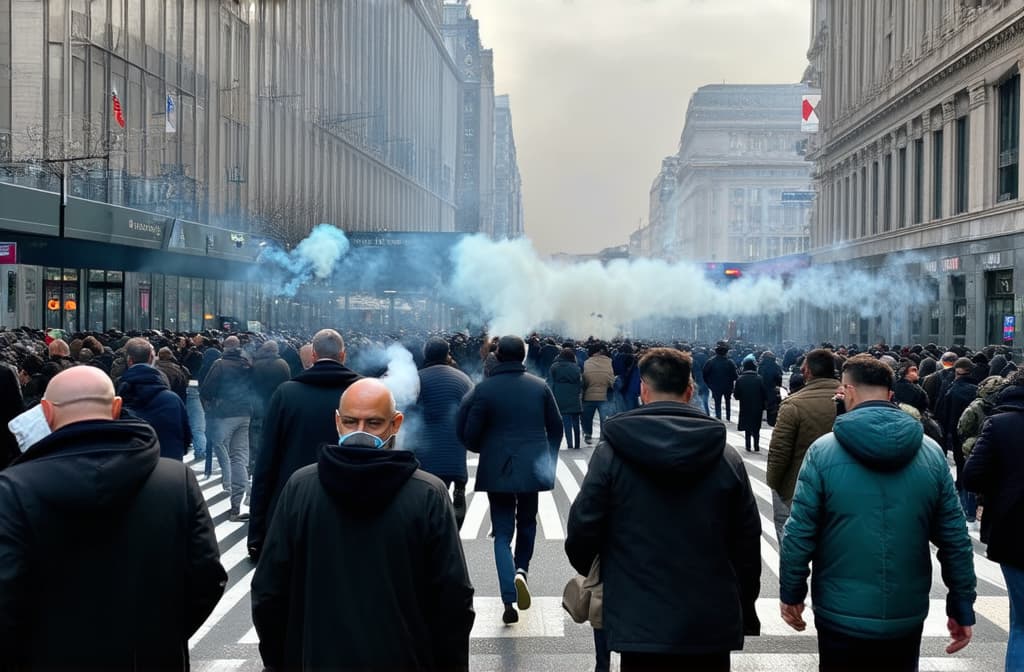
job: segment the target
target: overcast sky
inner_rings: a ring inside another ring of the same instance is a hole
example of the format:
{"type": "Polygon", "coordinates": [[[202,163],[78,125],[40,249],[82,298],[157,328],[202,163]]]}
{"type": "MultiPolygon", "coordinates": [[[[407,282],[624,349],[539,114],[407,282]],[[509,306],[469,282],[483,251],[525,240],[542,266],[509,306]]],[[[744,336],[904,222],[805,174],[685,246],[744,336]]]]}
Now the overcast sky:
{"type": "Polygon", "coordinates": [[[522,174],[527,234],[542,252],[592,252],[628,241],[628,236],[648,214],[648,191],[663,158],[676,152],[689,98],[699,86],[710,83],[797,83],[806,67],[811,0],[470,0],[474,17],[480,20],[483,45],[495,50],[496,92],[510,94],[520,170],[522,174]]]}

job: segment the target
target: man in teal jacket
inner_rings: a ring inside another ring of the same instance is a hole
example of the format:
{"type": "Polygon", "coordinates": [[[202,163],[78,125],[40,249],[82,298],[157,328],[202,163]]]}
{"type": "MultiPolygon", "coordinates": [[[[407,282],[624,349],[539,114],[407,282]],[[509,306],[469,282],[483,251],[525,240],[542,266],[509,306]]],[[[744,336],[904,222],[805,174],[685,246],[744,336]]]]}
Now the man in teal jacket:
{"type": "Polygon", "coordinates": [[[939,446],[923,435],[922,424],[889,402],[893,374],[889,367],[867,354],[850,358],[843,367],[841,390],[848,412],[836,419],[834,430],[812,444],[801,470],[781,550],[780,593],[782,618],[798,632],[806,627],[802,617],[810,565],[813,561],[812,593],[819,648],[820,670],[917,670],[923,624],[928,612],[932,570],[929,542],[936,544],[943,580],[949,590],[946,605],[951,642],[946,653],[954,653],[969,644],[975,619],[973,608],[976,592],[972,545],[949,469],[939,446]]]}

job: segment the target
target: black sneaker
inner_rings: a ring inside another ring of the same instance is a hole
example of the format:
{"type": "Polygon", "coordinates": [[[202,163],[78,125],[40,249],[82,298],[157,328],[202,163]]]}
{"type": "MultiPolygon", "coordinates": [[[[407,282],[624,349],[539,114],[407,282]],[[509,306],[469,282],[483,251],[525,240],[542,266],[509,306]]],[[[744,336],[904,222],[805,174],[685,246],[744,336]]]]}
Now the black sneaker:
{"type": "Polygon", "coordinates": [[[503,622],[507,625],[518,622],[519,618],[518,613],[512,604],[510,603],[505,604],[505,609],[502,618],[503,622]]]}
{"type": "Polygon", "coordinates": [[[230,512],[230,516],[229,520],[232,522],[243,522],[248,521],[250,517],[249,513],[241,513],[239,508],[233,508],[230,512]]]}
{"type": "Polygon", "coordinates": [[[527,610],[531,605],[531,597],[528,586],[526,572],[522,570],[517,570],[514,581],[517,595],[517,605],[520,610],[527,610]]]}
{"type": "Polygon", "coordinates": [[[590,436],[586,436],[584,437],[584,441],[587,445],[591,445],[592,443],[592,437],[590,436]]]}

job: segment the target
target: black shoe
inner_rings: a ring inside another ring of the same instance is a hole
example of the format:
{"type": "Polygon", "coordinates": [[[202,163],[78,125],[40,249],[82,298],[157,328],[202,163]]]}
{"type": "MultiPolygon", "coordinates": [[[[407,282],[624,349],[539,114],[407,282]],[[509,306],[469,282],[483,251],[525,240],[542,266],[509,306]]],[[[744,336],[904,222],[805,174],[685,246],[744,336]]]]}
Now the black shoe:
{"type": "Polygon", "coordinates": [[[507,625],[518,622],[519,618],[518,613],[512,604],[510,603],[505,604],[505,609],[502,618],[503,622],[507,625]]]}
{"type": "Polygon", "coordinates": [[[746,448],[746,452],[751,453],[749,452],[753,452],[752,451],[751,447],[747,446],[746,448]]]}
{"type": "Polygon", "coordinates": [[[249,513],[241,513],[239,508],[232,508],[230,512],[230,516],[229,520],[232,522],[243,522],[248,521],[250,517],[249,513]]]}
{"type": "Polygon", "coordinates": [[[760,452],[760,450],[759,446],[755,446],[754,448],[754,452],[760,452]]]}
{"type": "Polygon", "coordinates": [[[517,605],[520,610],[527,610],[531,605],[531,597],[528,586],[526,572],[522,570],[517,570],[514,581],[517,594],[517,605]]]}
{"type": "Polygon", "coordinates": [[[586,436],[584,437],[584,441],[587,445],[591,445],[592,443],[592,437],[590,436],[586,436]]]}

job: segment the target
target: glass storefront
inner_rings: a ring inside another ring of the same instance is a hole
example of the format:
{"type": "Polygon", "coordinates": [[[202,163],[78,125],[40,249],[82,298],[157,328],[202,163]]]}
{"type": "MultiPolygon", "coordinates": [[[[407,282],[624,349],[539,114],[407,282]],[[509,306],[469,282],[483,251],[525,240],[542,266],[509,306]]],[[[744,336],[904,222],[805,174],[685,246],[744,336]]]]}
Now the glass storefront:
{"type": "Polygon", "coordinates": [[[991,271],[986,273],[986,334],[988,344],[1014,345],[1015,326],[1013,269],[991,271]]]}

